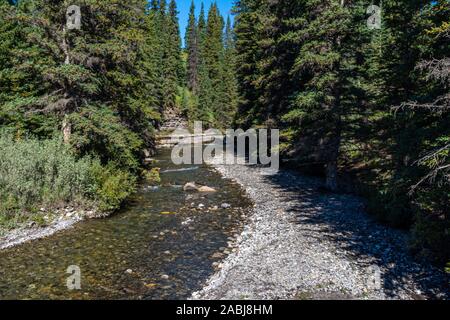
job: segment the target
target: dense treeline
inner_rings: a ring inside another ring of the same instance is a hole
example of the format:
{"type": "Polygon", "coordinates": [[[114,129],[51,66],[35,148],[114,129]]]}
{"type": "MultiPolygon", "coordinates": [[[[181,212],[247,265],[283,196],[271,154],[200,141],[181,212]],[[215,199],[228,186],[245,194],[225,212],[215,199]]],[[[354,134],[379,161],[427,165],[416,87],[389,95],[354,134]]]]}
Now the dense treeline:
{"type": "Polygon", "coordinates": [[[82,12],[82,30],[66,30],[66,10],[72,1],[58,0],[0,0],[0,144],[5,151],[0,160],[0,226],[12,226],[44,206],[51,207],[63,202],[110,211],[116,209],[133,190],[144,159],[154,149],[154,134],[166,117],[181,114],[191,122],[199,120],[207,127],[225,128],[233,125],[246,128],[263,126],[282,129],[282,160],[302,167],[318,169],[325,175],[327,188],[334,191],[346,188],[345,181],[357,181],[358,190],[368,198],[368,209],[385,223],[413,230],[412,248],[422,255],[441,261],[449,258],[449,184],[450,180],[449,69],[449,1],[383,1],[381,29],[367,28],[367,6],[378,3],[361,0],[242,0],[235,3],[235,26],[221,15],[215,3],[207,10],[202,6],[198,17],[193,1],[182,49],[176,1],[156,0],[83,0],[77,2],[82,12]]]}
{"type": "Polygon", "coordinates": [[[383,1],[381,29],[368,29],[366,9],[372,2],[355,0],[300,0],[290,1],[242,0],[236,4],[237,72],[239,83],[239,111],[236,116],[236,123],[246,127],[263,125],[281,128],[283,133],[282,153],[285,159],[290,159],[298,165],[322,166],[328,189],[340,190],[338,175],[345,173],[361,181],[361,189],[369,198],[369,209],[381,219],[395,226],[412,227],[414,238],[412,244],[418,252],[439,260],[449,258],[449,187],[450,177],[449,144],[450,140],[449,113],[449,20],[450,6],[448,1],[383,1]]]}
{"type": "Polygon", "coordinates": [[[34,216],[38,208],[49,209],[66,204],[97,209],[98,213],[115,210],[134,189],[136,178],[140,173],[144,156],[153,150],[154,131],[161,119],[161,110],[175,100],[176,89],[160,80],[180,78],[181,58],[170,60],[171,56],[180,55],[180,45],[167,42],[172,36],[160,37],[160,29],[164,24],[166,33],[178,33],[176,21],[170,20],[169,10],[162,12],[152,11],[146,0],[120,1],[105,1],[87,0],[78,2],[82,13],[81,29],[67,30],[66,12],[71,2],[60,0],[32,0],[12,1],[0,0],[0,125],[2,146],[10,145],[6,156],[1,158],[2,172],[0,179],[0,224],[9,228],[34,216]]]}
{"type": "Polygon", "coordinates": [[[101,212],[115,210],[133,190],[137,178],[143,171],[142,160],[154,151],[154,134],[165,118],[182,113],[191,121],[203,120],[206,126],[225,126],[231,123],[236,105],[237,87],[234,72],[234,41],[230,19],[226,27],[215,3],[206,14],[203,7],[200,17],[196,19],[193,3],[184,51],[181,45],[177,6],[175,0],[134,0],[128,1],[84,0],[74,3],[81,8],[81,29],[67,28],[67,9],[74,2],[62,0],[0,0],[0,144],[8,147],[0,159],[2,167],[0,179],[0,226],[14,227],[18,222],[25,221],[42,207],[50,208],[66,204],[95,207],[101,212]]]}
{"type": "Polygon", "coordinates": [[[237,100],[237,84],[235,72],[235,63],[234,59],[235,41],[230,18],[225,22],[218,9],[217,4],[213,3],[210,8],[206,19],[203,3],[198,20],[195,15],[195,5],[192,1],[185,40],[187,59],[187,90],[184,94],[182,106],[183,111],[191,121],[202,121],[206,127],[225,128],[231,124],[236,110],[237,100]]]}

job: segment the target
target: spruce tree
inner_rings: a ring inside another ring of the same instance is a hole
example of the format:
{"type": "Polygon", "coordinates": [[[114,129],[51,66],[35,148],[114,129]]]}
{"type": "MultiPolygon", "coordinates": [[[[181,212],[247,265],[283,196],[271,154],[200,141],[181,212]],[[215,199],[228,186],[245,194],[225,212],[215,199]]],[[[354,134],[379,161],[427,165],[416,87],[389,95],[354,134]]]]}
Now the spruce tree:
{"type": "Polygon", "coordinates": [[[18,57],[29,57],[32,53],[36,58],[36,65],[29,65],[34,60],[22,59],[11,66],[11,72],[18,74],[26,70],[28,86],[32,84],[36,86],[36,91],[26,90],[32,95],[25,101],[22,95],[10,100],[9,105],[21,110],[22,117],[31,118],[37,115],[44,117],[55,117],[59,119],[59,128],[62,132],[66,143],[70,143],[79,154],[96,153],[104,162],[115,161],[119,166],[129,169],[137,169],[140,149],[142,145],[152,143],[152,124],[158,116],[143,90],[146,78],[153,68],[143,62],[143,51],[145,39],[145,27],[141,24],[145,19],[146,1],[134,0],[125,5],[120,1],[106,3],[98,2],[81,6],[83,21],[81,30],[66,30],[65,16],[68,5],[67,1],[33,0],[32,14],[25,11],[18,12],[14,19],[26,30],[27,34],[17,52],[18,57]]]}
{"type": "Polygon", "coordinates": [[[232,26],[230,17],[228,16],[226,25],[224,41],[224,48],[223,71],[223,81],[225,93],[224,95],[225,99],[225,104],[226,108],[223,113],[223,124],[226,126],[230,126],[232,124],[234,117],[236,113],[237,101],[237,89],[236,66],[235,56],[236,56],[234,33],[232,26]]]}
{"type": "Polygon", "coordinates": [[[186,40],[185,40],[187,55],[188,53],[187,70],[187,86],[189,90],[196,94],[198,90],[198,78],[199,56],[199,46],[198,32],[196,20],[195,15],[195,5],[193,1],[190,8],[189,20],[186,32],[186,40]]]}
{"type": "Polygon", "coordinates": [[[166,7],[166,1],[160,1],[161,20],[161,24],[163,40],[162,46],[163,50],[163,61],[162,63],[164,80],[162,90],[162,109],[166,112],[170,112],[177,109],[176,99],[178,92],[178,85],[181,81],[182,75],[181,48],[181,41],[179,31],[178,14],[175,0],[171,0],[168,11],[163,10],[163,6],[166,7]]]}

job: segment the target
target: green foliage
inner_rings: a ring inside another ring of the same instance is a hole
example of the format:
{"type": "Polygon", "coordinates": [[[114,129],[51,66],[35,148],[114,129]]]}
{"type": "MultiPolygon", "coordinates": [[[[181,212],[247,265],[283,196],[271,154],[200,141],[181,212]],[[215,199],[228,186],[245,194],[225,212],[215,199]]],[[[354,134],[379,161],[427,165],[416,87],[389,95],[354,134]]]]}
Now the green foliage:
{"type": "Polygon", "coordinates": [[[198,71],[200,54],[199,39],[199,31],[197,25],[195,14],[195,5],[193,0],[190,9],[188,24],[186,31],[185,42],[186,47],[186,51],[188,55],[187,68],[187,88],[193,92],[193,93],[197,93],[198,89],[198,71]]]}
{"type": "Polygon", "coordinates": [[[402,228],[406,228],[410,226],[414,218],[412,207],[408,205],[409,201],[407,193],[400,188],[394,189],[390,186],[387,188],[382,190],[370,188],[371,192],[366,194],[368,201],[367,208],[369,213],[373,214],[379,220],[395,227],[402,228]]]}
{"type": "MultiPolygon", "coordinates": [[[[164,72],[161,61],[168,58],[162,50],[160,31],[168,18],[165,8],[157,14],[147,10],[147,0],[120,1],[85,0],[79,3],[83,17],[81,30],[66,30],[64,19],[67,7],[73,3],[63,0],[24,0],[12,7],[4,1],[0,2],[0,127],[11,132],[5,141],[16,141],[7,147],[2,159],[4,165],[1,179],[6,179],[2,188],[2,207],[8,212],[27,212],[37,205],[50,205],[60,202],[88,202],[104,211],[110,211],[118,207],[134,188],[135,178],[139,173],[144,148],[151,150],[154,146],[154,128],[161,119],[162,93],[164,72]],[[62,131],[66,145],[61,144],[58,129],[62,131]],[[21,169],[11,169],[15,161],[21,169]],[[31,135],[40,138],[36,140],[25,138],[31,135]],[[33,155],[36,159],[33,165],[33,155]]],[[[171,20],[177,9],[171,4],[171,20]]],[[[173,24],[171,32],[177,31],[173,24]]],[[[167,55],[174,56],[171,50],[167,55]]]]}
{"type": "Polygon", "coordinates": [[[425,259],[440,263],[444,263],[448,262],[448,258],[450,255],[450,249],[448,245],[450,242],[450,225],[448,221],[443,221],[430,214],[425,214],[422,212],[416,212],[415,223],[412,229],[412,235],[413,235],[411,244],[412,250],[425,259]]]}
{"type": "Polygon", "coordinates": [[[448,14],[450,9],[448,1],[425,2],[400,0],[383,2],[381,30],[367,29],[367,1],[311,0],[279,1],[241,0],[236,3],[236,68],[238,83],[238,110],[235,121],[237,125],[246,127],[273,126],[281,129],[282,155],[303,165],[322,166],[330,189],[337,189],[337,172],[347,172],[363,183],[368,192],[369,210],[381,220],[393,226],[413,229],[414,247],[427,252],[440,261],[448,261],[448,251],[442,247],[448,244],[449,166],[449,79],[448,68],[449,34],[448,14]]]}
{"type": "Polygon", "coordinates": [[[25,138],[16,141],[11,134],[0,134],[0,141],[0,186],[0,214],[6,215],[23,210],[29,210],[38,206],[51,206],[61,202],[83,203],[93,192],[94,182],[90,173],[91,167],[95,161],[88,157],[77,159],[68,147],[62,143],[61,138],[55,138],[51,140],[38,140],[25,138]]]}
{"type": "Polygon", "coordinates": [[[135,189],[136,180],[135,176],[126,171],[119,169],[111,162],[105,166],[91,157],[78,158],[72,151],[69,146],[64,144],[60,137],[49,140],[41,140],[26,138],[17,140],[9,133],[2,133],[0,137],[0,147],[2,151],[0,155],[0,215],[1,225],[6,226],[30,220],[37,222],[42,222],[42,213],[38,214],[38,209],[42,207],[50,209],[68,204],[91,209],[95,209],[101,213],[108,213],[119,208],[122,203],[135,189]]]}
{"type": "Polygon", "coordinates": [[[187,67],[187,87],[196,98],[197,104],[192,112],[187,113],[190,122],[197,121],[204,122],[205,127],[228,128],[231,124],[236,110],[237,100],[237,81],[235,71],[235,61],[234,32],[229,18],[224,31],[224,20],[219,11],[217,5],[213,3],[208,12],[208,16],[206,21],[204,8],[202,3],[200,15],[197,23],[194,13],[195,8],[192,3],[188,24],[186,37],[187,67]]]}
{"type": "Polygon", "coordinates": [[[145,174],[146,182],[152,185],[159,185],[161,182],[160,172],[160,168],[152,168],[152,169],[147,171],[145,174]]]}
{"type": "Polygon", "coordinates": [[[119,168],[136,172],[140,164],[138,161],[138,156],[142,146],[142,142],[137,134],[131,131],[122,125],[121,126],[120,117],[109,109],[103,106],[89,107],[84,108],[78,113],[72,115],[71,120],[75,129],[72,136],[71,143],[74,149],[81,155],[92,155],[97,157],[105,164],[112,162],[116,163],[119,168]]]}
{"type": "Polygon", "coordinates": [[[97,203],[99,211],[109,213],[118,209],[126,198],[135,191],[136,185],[136,177],[128,172],[119,169],[111,163],[105,167],[100,165],[99,163],[94,163],[90,172],[95,182],[94,197],[97,203]]]}

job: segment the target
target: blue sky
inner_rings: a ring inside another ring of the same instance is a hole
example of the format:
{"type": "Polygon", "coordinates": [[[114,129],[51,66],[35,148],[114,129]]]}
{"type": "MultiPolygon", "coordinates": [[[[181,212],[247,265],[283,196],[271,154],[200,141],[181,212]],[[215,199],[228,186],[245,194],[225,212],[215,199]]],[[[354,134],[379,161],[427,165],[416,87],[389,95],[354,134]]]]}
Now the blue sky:
{"type": "MultiPolygon", "coordinates": [[[[196,14],[197,19],[200,11],[201,3],[203,2],[205,6],[205,13],[206,15],[210,6],[213,2],[217,2],[220,12],[226,21],[226,19],[229,14],[232,19],[231,10],[233,6],[233,0],[194,0],[196,8],[196,14]]],[[[178,8],[179,14],[180,28],[182,38],[184,43],[184,36],[187,25],[189,14],[190,5],[192,0],[176,0],[178,8]]]]}

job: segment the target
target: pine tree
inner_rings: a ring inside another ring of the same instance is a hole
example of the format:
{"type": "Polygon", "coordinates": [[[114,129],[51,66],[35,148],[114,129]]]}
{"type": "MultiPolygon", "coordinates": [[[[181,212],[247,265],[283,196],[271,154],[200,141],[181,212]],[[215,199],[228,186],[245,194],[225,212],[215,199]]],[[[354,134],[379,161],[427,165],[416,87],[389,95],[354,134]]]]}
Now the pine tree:
{"type": "Polygon", "coordinates": [[[199,45],[198,32],[196,20],[195,15],[195,5],[193,1],[190,8],[189,19],[186,34],[185,45],[186,43],[186,50],[188,54],[187,71],[187,86],[195,95],[198,90],[198,77],[199,55],[199,45]]]}
{"type": "MultiPolygon", "coordinates": [[[[200,96],[200,101],[211,101],[211,120],[209,125],[224,124],[223,112],[226,108],[225,93],[225,89],[223,81],[223,61],[224,57],[223,36],[223,19],[219,12],[216,3],[212,4],[208,13],[208,16],[202,48],[201,49],[201,60],[202,68],[204,68],[203,77],[200,78],[200,81],[210,82],[212,88],[211,92],[201,91],[200,95],[209,95],[209,97],[204,97],[200,96]]],[[[200,105],[201,109],[204,106],[200,105]]]]}
{"type": "MultiPolygon", "coordinates": [[[[159,9],[161,17],[166,17],[167,13],[167,1],[165,0],[159,0],[159,9]]],[[[163,28],[163,26],[160,26],[160,28],[163,28]]]]}
{"type": "Polygon", "coordinates": [[[223,113],[223,124],[228,127],[233,121],[234,117],[236,113],[237,101],[237,88],[236,67],[236,63],[235,58],[236,54],[234,34],[232,26],[230,17],[228,16],[226,25],[224,41],[224,49],[223,72],[223,81],[225,93],[225,101],[226,109],[223,113]]]}
{"type": "Polygon", "coordinates": [[[180,33],[179,23],[178,16],[179,12],[177,10],[176,0],[171,0],[169,7],[169,15],[171,22],[172,29],[169,36],[171,40],[171,44],[172,48],[171,51],[171,55],[173,55],[176,60],[176,64],[177,80],[180,86],[184,84],[184,80],[186,75],[185,72],[185,68],[182,61],[182,48],[181,50],[182,43],[180,33]]]}
{"type": "Polygon", "coordinates": [[[21,116],[29,119],[37,116],[58,118],[65,141],[73,146],[80,154],[95,153],[105,162],[114,161],[120,166],[129,169],[137,169],[141,145],[152,145],[152,124],[158,116],[143,89],[153,67],[143,62],[145,37],[145,28],[142,24],[145,19],[146,1],[134,0],[125,5],[121,1],[87,4],[81,7],[83,18],[82,30],[65,30],[65,21],[67,3],[63,1],[36,0],[32,2],[32,14],[25,11],[18,12],[14,19],[27,31],[27,37],[23,37],[23,43],[17,50],[17,57],[36,57],[36,65],[30,65],[31,59],[20,59],[11,66],[11,72],[19,74],[23,71],[27,72],[28,92],[31,96],[25,101],[22,95],[12,98],[9,105],[21,110],[21,116]],[[29,90],[32,83],[36,90],[29,90]]]}
{"type": "Polygon", "coordinates": [[[300,79],[303,85],[296,93],[291,111],[285,116],[285,120],[299,122],[300,148],[305,156],[311,160],[325,165],[326,171],[326,185],[330,190],[337,191],[337,178],[338,164],[344,133],[346,129],[345,114],[351,110],[345,106],[352,107],[352,102],[346,100],[352,96],[352,72],[355,62],[353,55],[354,50],[349,38],[352,28],[352,14],[350,5],[344,1],[321,1],[311,0],[301,2],[304,13],[302,23],[297,31],[297,39],[303,39],[298,45],[299,49],[291,73],[295,78],[300,79]]]}
{"type": "Polygon", "coordinates": [[[35,45],[32,45],[27,42],[27,37],[32,31],[29,26],[17,20],[17,15],[29,14],[29,9],[32,9],[32,2],[24,0],[19,5],[13,6],[5,0],[0,1],[0,2],[0,126],[13,128],[17,136],[19,136],[29,133],[41,136],[48,136],[54,131],[56,118],[52,115],[44,115],[37,113],[25,113],[29,105],[35,103],[38,96],[45,95],[47,87],[43,82],[40,76],[40,69],[46,62],[44,50],[35,45]]]}
{"type": "Polygon", "coordinates": [[[246,128],[264,123],[265,117],[261,114],[265,113],[266,106],[260,104],[259,100],[261,96],[261,92],[256,88],[255,83],[258,73],[257,71],[258,61],[262,51],[259,43],[262,36],[260,31],[263,27],[261,23],[262,10],[268,7],[257,2],[259,1],[249,0],[241,0],[236,3],[236,25],[235,29],[236,37],[236,72],[239,85],[238,87],[239,99],[238,110],[235,121],[237,126],[246,128]]]}
{"type": "Polygon", "coordinates": [[[151,0],[150,6],[151,10],[153,13],[158,12],[159,8],[159,0],[151,0]]]}
{"type": "Polygon", "coordinates": [[[165,1],[160,2],[161,15],[164,11],[164,15],[160,17],[162,22],[160,26],[162,28],[163,40],[162,46],[163,50],[163,75],[164,79],[162,91],[162,107],[165,112],[177,109],[176,99],[178,92],[178,85],[182,80],[181,44],[180,34],[179,33],[178,14],[175,0],[171,0],[168,12],[162,8],[167,6],[165,1]]]}
{"type": "Polygon", "coordinates": [[[198,27],[199,43],[199,47],[202,48],[203,47],[206,33],[206,22],[205,13],[204,4],[203,1],[201,4],[201,8],[198,21],[198,27]]]}

